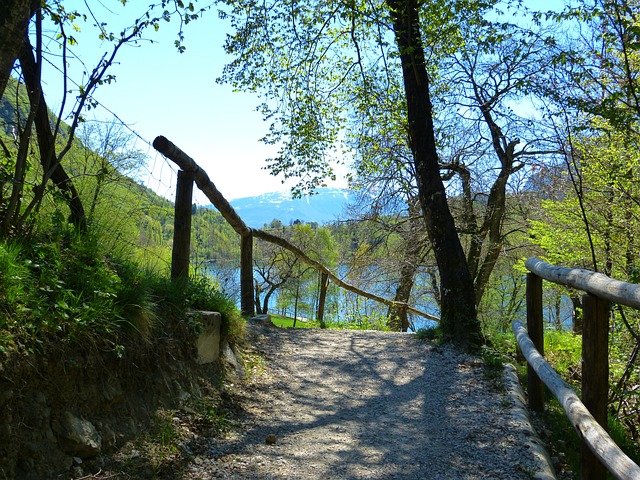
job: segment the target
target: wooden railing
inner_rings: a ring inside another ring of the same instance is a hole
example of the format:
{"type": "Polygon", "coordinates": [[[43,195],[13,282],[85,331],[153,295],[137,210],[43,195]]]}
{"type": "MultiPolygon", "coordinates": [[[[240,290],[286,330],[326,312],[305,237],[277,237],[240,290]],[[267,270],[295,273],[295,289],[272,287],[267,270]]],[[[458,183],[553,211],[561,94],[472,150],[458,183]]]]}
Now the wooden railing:
{"type": "Polygon", "coordinates": [[[556,397],[582,441],[581,458],[581,479],[586,480],[606,479],[608,470],[616,479],[627,480],[640,479],[640,468],[615,443],[606,431],[607,425],[608,375],[608,340],[610,309],[610,302],[616,303],[640,309],[640,286],[611,279],[605,275],[587,270],[554,266],[535,258],[529,258],[525,265],[530,272],[527,277],[527,329],[518,321],[513,321],[513,330],[520,348],[528,363],[528,390],[529,406],[532,410],[541,411],[544,406],[543,382],[556,397]],[[582,402],[574,391],[544,359],[542,288],[542,279],[586,292],[583,298],[582,375],[582,402]]]}
{"type": "Polygon", "coordinates": [[[437,317],[400,302],[396,302],[358,288],[346,282],[333,273],[321,263],[312,259],[300,249],[285,239],[261,230],[249,228],[210,179],[205,171],[190,157],[165,137],[157,136],[153,143],[154,148],[179,166],[175,206],[175,218],[174,239],[172,255],[172,279],[188,279],[189,270],[190,237],[193,183],[203,192],[230,225],[241,236],[241,264],[240,268],[241,310],[244,315],[251,316],[254,312],[253,281],[253,239],[257,238],[277,245],[291,252],[303,262],[321,272],[320,298],[317,313],[318,321],[322,322],[324,311],[324,303],[329,280],[344,289],[361,296],[389,306],[403,306],[410,312],[433,321],[440,321],[437,317]]]}

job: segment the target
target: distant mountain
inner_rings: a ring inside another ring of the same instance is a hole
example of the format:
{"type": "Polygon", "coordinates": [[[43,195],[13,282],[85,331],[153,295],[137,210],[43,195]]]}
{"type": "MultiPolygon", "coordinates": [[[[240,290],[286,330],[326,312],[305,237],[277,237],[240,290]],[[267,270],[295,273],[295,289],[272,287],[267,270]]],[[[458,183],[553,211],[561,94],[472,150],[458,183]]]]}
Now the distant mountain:
{"type": "Polygon", "coordinates": [[[253,228],[260,228],[276,219],[280,220],[286,226],[298,220],[307,223],[315,222],[322,224],[334,221],[344,213],[344,208],[353,194],[347,189],[329,188],[320,188],[315,195],[305,197],[298,199],[292,199],[290,193],[286,192],[267,193],[262,195],[237,199],[229,202],[247,225],[253,228]]]}

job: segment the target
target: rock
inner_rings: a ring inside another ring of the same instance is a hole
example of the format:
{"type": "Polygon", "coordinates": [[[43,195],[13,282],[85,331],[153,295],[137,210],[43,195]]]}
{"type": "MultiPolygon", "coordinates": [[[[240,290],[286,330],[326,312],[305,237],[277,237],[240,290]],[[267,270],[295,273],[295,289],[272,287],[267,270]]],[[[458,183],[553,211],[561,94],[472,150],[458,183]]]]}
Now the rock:
{"type": "Polygon", "coordinates": [[[101,451],[102,439],[100,435],[93,424],[87,420],[81,419],[69,412],[65,412],[61,419],[52,420],[52,428],[57,436],[59,446],[65,453],[82,458],[87,458],[95,456],[101,451]]]}
{"type": "Polygon", "coordinates": [[[73,465],[73,460],[70,456],[66,455],[57,448],[55,443],[40,440],[25,444],[20,452],[18,461],[24,470],[24,471],[14,477],[8,476],[3,478],[19,478],[22,480],[33,480],[45,478],[39,470],[42,464],[46,463],[52,471],[68,471],[73,465]]]}
{"type": "Polygon", "coordinates": [[[110,403],[116,403],[122,401],[124,397],[124,393],[121,385],[117,379],[113,377],[108,377],[101,386],[102,396],[110,403]]]}
{"type": "Polygon", "coordinates": [[[3,405],[14,397],[14,392],[10,387],[9,389],[8,385],[3,383],[1,387],[0,388],[0,405],[3,405]]]}
{"type": "Polygon", "coordinates": [[[222,357],[225,363],[230,366],[238,377],[243,378],[244,376],[244,371],[234,352],[227,342],[225,342],[222,349],[222,357]]]}
{"type": "Polygon", "coordinates": [[[260,324],[273,326],[274,325],[269,314],[258,314],[251,318],[250,317],[250,321],[260,324]]]}
{"type": "Polygon", "coordinates": [[[274,434],[268,434],[265,439],[265,443],[268,445],[273,445],[277,443],[277,436],[274,434]]]}
{"type": "Polygon", "coordinates": [[[99,426],[100,430],[102,439],[102,448],[104,451],[104,448],[109,449],[115,447],[117,444],[117,436],[115,432],[111,429],[109,425],[104,424],[99,426]]]}

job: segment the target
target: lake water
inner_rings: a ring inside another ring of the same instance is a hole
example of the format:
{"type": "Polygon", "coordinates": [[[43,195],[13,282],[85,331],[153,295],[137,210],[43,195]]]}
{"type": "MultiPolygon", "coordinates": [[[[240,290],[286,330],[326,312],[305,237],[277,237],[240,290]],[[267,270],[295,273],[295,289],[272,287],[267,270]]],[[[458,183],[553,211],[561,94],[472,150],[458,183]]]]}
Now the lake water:
{"type": "MultiPolygon", "coordinates": [[[[352,323],[361,324],[366,321],[384,323],[389,308],[382,304],[357,295],[340,288],[330,282],[330,286],[325,304],[325,321],[339,323],[352,323]]],[[[556,306],[556,294],[550,289],[545,291],[545,296],[543,300],[544,317],[550,328],[572,329],[572,303],[566,295],[560,296],[560,303],[556,306]]],[[[225,291],[231,295],[236,304],[240,307],[240,275],[238,266],[222,266],[209,264],[207,272],[220,283],[225,291]]],[[[439,317],[439,309],[429,290],[427,278],[418,276],[412,297],[412,306],[431,315],[439,317]]],[[[316,314],[318,290],[316,282],[307,295],[300,295],[297,317],[315,319],[316,314]]],[[[277,290],[271,297],[269,303],[269,312],[294,317],[294,306],[293,299],[288,299],[277,290]]],[[[367,285],[359,286],[364,290],[389,299],[393,298],[393,292],[390,288],[391,282],[376,281],[376,272],[372,271],[367,285]]],[[[436,323],[418,315],[410,314],[411,330],[435,326],[436,323]]],[[[524,304],[517,316],[520,321],[527,322],[524,304]]],[[[347,270],[343,266],[338,274],[348,282],[347,270]]],[[[254,272],[254,278],[260,278],[258,274],[254,272]]],[[[512,319],[506,322],[510,325],[512,319]]]]}
{"type": "MultiPolygon", "coordinates": [[[[329,322],[342,323],[350,322],[361,323],[368,321],[372,323],[385,321],[388,309],[386,305],[370,300],[338,287],[330,282],[330,285],[325,303],[325,321],[329,322]]],[[[207,267],[207,273],[221,285],[224,291],[228,293],[236,303],[240,307],[240,270],[235,266],[222,266],[209,263],[207,267]]],[[[299,296],[297,318],[308,318],[315,319],[318,297],[317,283],[310,285],[307,294],[299,296]]],[[[289,295],[281,294],[282,290],[276,290],[269,299],[269,312],[293,317],[295,308],[294,299],[289,295]]],[[[435,316],[439,316],[439,312],[435,301],[426,294],[421,294],[412,306],[420,310],[435,316]]],[[[381,282],[370,281],[369,285],[359,287],[364,290],[386,298],[393,298],[393,292],[388,291],[388,284],[381,282]]],[[[412,329],[416,329],[434,326],[435,322],[414,314],[410,314],[410,321],[412,329]]],[[[417,291],[424,291],[426,282],[417,281],[415,289],[417,291]]],[[[346,277],[346,269],[342,268],[339,274],[346,277]]],[[[258,274],[254,272],[254,278],[260,278],[258,274]]]]}

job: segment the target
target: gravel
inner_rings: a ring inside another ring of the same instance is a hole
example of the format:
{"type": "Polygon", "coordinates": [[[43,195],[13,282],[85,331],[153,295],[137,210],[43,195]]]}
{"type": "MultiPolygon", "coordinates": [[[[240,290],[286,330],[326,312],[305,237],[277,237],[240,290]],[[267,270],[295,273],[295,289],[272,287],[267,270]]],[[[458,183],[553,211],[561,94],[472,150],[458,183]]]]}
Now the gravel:
{"type": "Polygon", "coordinates": [[[505,390],[487,378],[481,360],[461,353],[448,346],[436,346],[417,339],[411,334],[351,330],[281,329],[251,323],[252,347],[266,358],[266,365],[255,369],[248,380],[238,381],[232,390],[240,392],[244,413],[242,427],[223,438],[209,439],[204,452],[198,455],[187,469],[183,478],[194,479],[529,479],[537,472],[537,464],[528,442],[533,432],[513,414],[513,402],[505,390]]]}

